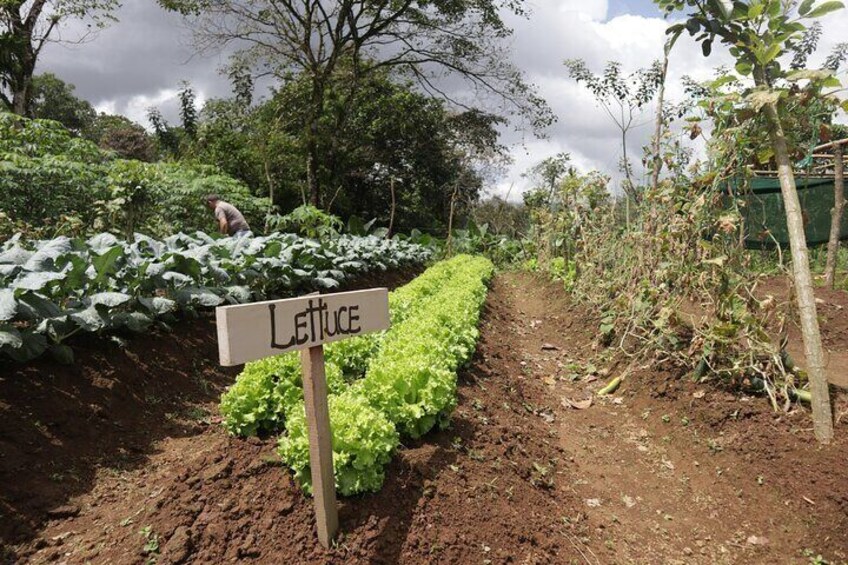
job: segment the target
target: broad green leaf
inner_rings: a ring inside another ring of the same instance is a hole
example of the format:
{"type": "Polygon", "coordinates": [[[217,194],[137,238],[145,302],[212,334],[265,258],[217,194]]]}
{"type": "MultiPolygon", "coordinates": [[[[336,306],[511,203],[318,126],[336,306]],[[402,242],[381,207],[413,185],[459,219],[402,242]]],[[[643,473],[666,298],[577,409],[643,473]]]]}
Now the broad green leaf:
{"type": "Polygon", "coordinates": [[[316,284],[320,287],[325,288],[334,288],[339,286],[339,282],[333,279],[324,277],[316,277],[314,280],[316,284]]]}
{"type": "Polygon", "coordinates": [[[56,259],[72,250],[71,241],[68,237],[61,237],[44,242],[24,265],[25,270],[36,272],[44,271],[52,268],[56,259]]]}
{"type": "Polygon", "coordinates": [[[95,269],[97,276],[95,282],[100,283],[104,281],[109,277],[117,272],[119,268],[118,263],[124,254],[124,250],[122,246],[118,245],[111,248],[103,254],[91,256],[91,262],[95,269]]]}
{"type": "Polygon", "coordinates": [[[17,302],[13,290],[6,288],[0,289],[0,321],[8,321],[15,317],[18,311],[17,302]]]}
{"type": "Polygon", "coordinates": [[[25,249],[18,245],[14,245],[9,249],[0,254],[0,264],[23,265],[32,257],[34,253],[25,249]]]}
{"type": "Polygon", "coordinates": [[[151,298],[144,297],[139,298],[139,302],[151,312],[156,315],[162,315],[176,310],[177,306],[176,302],[170,299],[159,297],[153,297],[151,298]]]}
{"type": "Polygon", "coordinates": [[[177,291],[176,296],[177,302],[184,305],[192,305],[208,307],[213,307],[218,306],[223,302],[223,298],[206,288],[196,287],[189,287],[177,291]]]}
{"type": "Polygon", "coordinates": [[[8,351],[9,356],[16,361],[21,362],[27,362],[40,356],[48,347],[48,343],[46,339],[43,335],[32,333],[21,334],[22,340],[22,344],[18,347],[8,351]]]}
{"type": "Polygon", "coordinates": [[[773,60],[780,54],[781,48],[779,44],[772,44],[771,46],[763,50],[756,51],[756,56],[758,61],[763,65],[767,64],[773,60]]]}
{"type": "Polygon", "coordinates": [[[798,9],[799,15],[806,16],[811,11],[812,7],[816,0],[803,0],[800,5],[798,9]]]}
{"type": "Polygon", "coordinates": [[[790,72],[787,76],[786,79],[790,81],[811,80],[815,81],[824,80],[834,75],[833,72],[828,70],[813,70],[803,69],[790,72]]]}
{"type": "Polygon", "coordinates": [[[31,272],[18,277],[18,278],[11,287],[18,289],[31,290],[37,291],[41,290],[47,286],[52,282],[62,280],[66,277],[66,273],[46,272],[31,272]]]}
{"type": "Polygon", "coordinates": [[[87,245],[96,253],[103,253],[114,246],[118,245],[118,240],[113,234],[107,233],[102,233],[92,237],[87,241],[87,245]]]}
{"type": "Polygon", "coordinates": [[[93,305],[103,305],[112,308],[122,305],[130,301],[132,297],[128,294],[116,292],[102,292],[91,295],[90,300],[93,305]]]}
{"type": "Polygon", "coordinates": [[[70,313],[70,319],[77,323],[82,329],[88,332],[96,332],[106,327],[108,322],[101,314],[99,310],[94,305],[87,308],[70,313]]]}
{"type": "Polygon", "coordinates": [[[19,331],[13,327],[9,326],[0,327],[0,347],[5,346],[17,349],[21,347],[23,343],[22,337],[19,331]]]}
{"type": "Polygon", "coordinates": [[[145,332],[149,328],[153,321],[151,318],[139,312],[130,312],[126,321],[126,327],[133,332],[141,333],[145,332]]]}
{"type": "Polygon", "coordinates": [[[21,315],[27,319],[36,321],[41,318],[54,318],[62,315],[62,310],[52,301],[34,292],[26,292],[19,297],[18,306],[18,310],[21,315]]]}
{"type": "Polygon", "coordinates": [[[753,68],[751,64],[745,61],[740,61],[735,65],[736,70],[739,74],[743,76],[747,76],[751,74],[753,70],[753,68]]]}
{"type": "Polygon", "coordinates": [[[249,287],[239,286],[230,286],[225,289],[228,295],[234,302],[239,303],[245,303],[250,302],[251,298],[251,293],[249,287]]]}
{"type": "Polygon", "coordinates": [[[833,12],[844,8],[845,6],[843,2],[839,1],[835,1],[831,0],[833,1],[828,1],[821,4],[812,10],[807,16],[809,18],[818,18],[833,12]]]}
{"type": "Polygon", "coordinates": [[[759,111],[765,106],[771,104],[775,104],[779,101],[781,94],[779,91],[769,90],[757,90],[748,95],[747,99],[751,106],[755,111],[759,111]]]}
{"type": "Polygon", "coordinates": [[[62,344],[57,344],[50,347],[49,352],[52,357],[59,363],[67,365],[72,365],[74,362],[74,352],[69,346],[62,344]]]}
{"type": "Polygon", "coordinates": [[[733,8],[733,3],[729,0],[709,0],[711,4],[715,7],[723,19],[727,20],[730,16],[733,8]]]}

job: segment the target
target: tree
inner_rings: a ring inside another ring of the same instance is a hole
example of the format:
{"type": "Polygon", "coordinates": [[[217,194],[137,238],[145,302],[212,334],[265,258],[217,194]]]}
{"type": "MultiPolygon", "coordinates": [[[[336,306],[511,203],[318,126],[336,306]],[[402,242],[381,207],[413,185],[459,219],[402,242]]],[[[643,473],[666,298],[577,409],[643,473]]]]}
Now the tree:
{"type": "MultiPolygon", "coordinates": [[[[573,173],[575,169],[571,163],[571,158],[569,153],[560,153],[556,155],[543,160],[530,169],[526,176],[530,178],[540,186],[537,186],[536,199],[541,199],[545,203],[549,204],[551,203],[556,190],[566,174],[573,173]]],[[[527,197],[525,194],[525,202],[527,197]]]]}
{"type": "Polygon", "coordinates": [[[114,19],[112,13],[119,5],[118,0],[3,0],[0,4],[0,99],[7,109],[20,115],[30,116],[33,93],[33,79],[38,58],[45,47],[62,23],[71,20],[86,19],[95,27],[102,27],[114,19]]]}
{"type": "Polygon", "coordinates": [[[319,153],[320,122],[335,72],[343,65],[350,65],[351,72],[346,95],[353,95],[361,78],[379,69],[390,69],[414,77],[425,90],[450,99],[437,79],[440,75],[451,74],[464,78],[472,92],[494,94],[509,108],[539,127],[551,121],[549,111],[505,55],[500,41],[511,33],[502,19],[502,11],[523,14],[523,2],[515,0],[305,0],[158,0],[165,8],[178,11],[192,18],[199,48],[217,50],[230,46],[237,48],[234,61],[238,67],[254,69],[257,75],[274,77],[284,83],[300,73],[308,80],[308,103],[303,109],[305,119],[302,134],[304,142],[309,200],[316,206],[321,205],[322,195],[318,172],[322,157],[319,153]]]}
{"type": "Polygon", "coordinates": [[[140,126],[133,124],[127,127],[111,129],[105,132],[99,141],[100,148],[109,151],[113,151],[118,156],[124,159],[133,159],[145,162],[151,162],[155,160],[155,147],[146,131],[140,126]]]}
{"type": "Polygon", "coordinates": [[[791,245],[794,280],[810,381],[815,435],[823,443],[829,443],[833,436],[833,422],[814,292],[810,270],[803,219],[792,166],[790,151],[780,111],[798,92],[781,83],[781,79],[822,81],[826,84],[838,84],[831,72],[811,73],[799,70],[787,71],[780,63],[780,57],[792,51],[804,39],[806,27],[802,20],[816,18],[844,7],[841,1],[828,1],[815,5],[815,0],[804,0],[800,3],[777,0],[752,0],[748,2],[720,0],[654,0],[667,13],[692,9],[686,22],[672,26],[668,31],[674,38],[686,30],[700,42],[705,56],[709,56],[716,38],[726,44],[737,61],[736,69],[741,75],[753,77],[755,88],[747,95],[752,111],[764,114],[778,171],[791,245]]]}
{"type": "Polygon", "coordinates": [[[66,83],[50,72],[33,77],[32,88],[31,113],[34,118],[56,120],[72,131],[79,134],[91,126],[97,115],[95,110],[89,102],[74,96],[75,85],[66,83]]]}
{"type": "Polygon", "coordinates": [[[656,60],[648,69],[640,69],[628,75],[622,73],[621,64],[615,61],[608,62],[602,75],[595,75],[590,71],[584,61],[576,58],[565,61],[570,77],[579,83],[584,83],[607,114],[620,130],[622,145],[622,170],[625,175],[624,192],[638,202],[640,195],[633,180],[632,169],[627,152],[627,136],[631,129],[636,126],[643,107],[653,99],[658,90],[664,83],[667,65],[656,60]]]}

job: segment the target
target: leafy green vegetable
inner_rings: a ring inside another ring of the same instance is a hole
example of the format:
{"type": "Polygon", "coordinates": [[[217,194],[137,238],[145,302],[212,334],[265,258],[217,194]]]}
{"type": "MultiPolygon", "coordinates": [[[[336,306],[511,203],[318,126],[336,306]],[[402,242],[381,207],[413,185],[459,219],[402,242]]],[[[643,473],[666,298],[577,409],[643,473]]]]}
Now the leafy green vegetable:
{"type": "MultiPolygon", "coordinates": [[[[429,249],[406,241],[366,237],[341,236],[321,243],[291,234],[275,234],[267,237],[215,239],[199,231],[195,235],[175,234],[160,242],[137,233],[133,243],[124,242],[109,234],[101,234],[86,240],[63,237],[44,241],[25,241],[17,235],[0,245],[0,321],[14,323],[23,339],[5,339],[0,346],[0,354],[24,361],[41,354],[45,348],[38,346],[21,349],[29,335],[41,335],[55,344],[79,331],[94,332],[126,328],[137,332],[145,330],[158,319],[167,320],[177,312],[250,301],[263,298],[299,294],[319,288],[330,288],[361,274],[423,263],[432,254],[429,249]]],[[[375,341],[366,341],[357,346],[349,344],[340,347],[359,359],[356,371],[360,378],[375,341]]]]}
{"type": "MultiPolygon", "coordinates": [[[[382,413],[372,407],[366,399],[351,389],[343,393],[329,397],[329,410],[332,430],[333,463],[337,491],[344,496],[379,490],[385,478],[385,466],[390,462],[392,454],[399,443],[399,438],[394,426],[382,413]]],[[[292,411],[287,424],[289,433],[279,439],[279,454],[294,470],[296,478],[307,492],[311,492],[311,472],[309,462],[309,443],[304,406],[302,402],[292,411]]]]}
{"type": "MultiPolygon", "coordinates": [[[[486,295],[486,283],[493,273],[493,265],[487,259],[460,256],[434,265],[414,281],[389,295],[394,327],[384,333],[327,345],[326,365],[348,375],[358,375],[366,358],[370,359],[365,378],[354,382],[345,392],[330,395],[329,402],[337,490],[344,495],[377,490],[382,486],[385,466],[398,443],[399,433],[418,438],[438,424],[445,424],[456,404],[456,370],[472,355],[478,335],[477,326],[480,310],[486,295]]],[[[286,409],[286,434],[280,439],[279,452],[306,490],[310,490],[309,443],[302,403],[286,409]]],[[[251,364],[227,395],[244,386],[246,396],[264,399],[268,393],[269,382],[261,380],[264,367],[251,364]],[[242,384],[245,379],[258,382],[254,389],[242,384]]],[[[227,426],[233,431],[228,418],[242,415],[222,404],[228,419],[227,426]]],[[[291,397],[302,398],[302,392],[290,390],[291,397]]],[[[283,424],[278,416],[273,423],[283,424]]]]}

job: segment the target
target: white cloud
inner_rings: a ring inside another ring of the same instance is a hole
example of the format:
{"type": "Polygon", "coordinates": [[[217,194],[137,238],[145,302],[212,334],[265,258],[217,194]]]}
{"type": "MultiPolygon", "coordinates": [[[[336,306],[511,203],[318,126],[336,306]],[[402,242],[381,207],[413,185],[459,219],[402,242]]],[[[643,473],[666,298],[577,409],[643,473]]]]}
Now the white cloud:
{"type": "MultiPolygon", "coordinates": [[[[516,61],[527,73],[530,81],[537,84],[559,119],[549,132],[549,140],[523,144],[514,136],[513,154],[515,161],[505,178],[494,188],[493,193],[516,199],[529,187],[529,181],[521,175],[539,161],[560,152],[570,153],[576,165],[583,170],[597,168],[620,179],[617,169],[622,154],[619,130],[586,90],[569,79],[562,62],[570,58],[583,58],[594,72],[600,72],[608,60],[620,61],[626,73],[650,65],[652,61],[661,58],[666,38],[665,31],[672,22],[660,18],[625,14],[607,20],[609,6],[607,1],[535,0],[533,16],[528,20],[513,21],[516,61]]],[[[719,66],[732,67],[733,61],[726,48],[716,45],[710,58],[704,57],[698,44],[684,32],[671,54],[666,96],[671,102],[684,100],[683,76],[687,75],[697,80],[708,80],[719,66]]],[[[811,65],[819,65],[837,42],[845,41],[844,31],[848,25],[848,11],[843,10],[821,19],[825,29],[817,55],[811,58],[811,65]]],[[[630,134],[627,151],[633,162],[638,165],[643,146],[650,142],[653,126],[647,123],[630,134]]],[[[644,122],[651,122],[655,108],[645,109],[644,122]]],[[[693,148],[702,153],[704,144],[700,142],[693,148]]]]}

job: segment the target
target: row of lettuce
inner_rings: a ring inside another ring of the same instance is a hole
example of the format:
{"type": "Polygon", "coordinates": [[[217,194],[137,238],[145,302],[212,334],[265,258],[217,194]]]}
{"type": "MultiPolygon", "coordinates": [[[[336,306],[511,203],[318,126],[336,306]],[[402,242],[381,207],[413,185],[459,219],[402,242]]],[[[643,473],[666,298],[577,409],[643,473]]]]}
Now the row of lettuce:
{"type": "Polygon", "coordinates": [[[60,237],[51,240],[27,241],[17,235],[0,244],[0,355],[21,362],[33,359],[47,352],[62,361],[71,362],[74,354],[65,342],[69,337],[86,332],[122,331],[143,332],[155,324],[168,324],[180,314],[225,304],[234,304],[334,287],[365,274],[422,265],[433,255],[430,248],[397,239],[343,235],[321,242],[291,234],[238,238],[215,238],[201,232],[191,235],[177,234],[160,241],[137,233],[131,243],[104,233],[88,239],[60,237]]]}
{"type": "MultiPolygon", "coordinates": [[[[339,494],[348,495],[379,490],[385,477],[385,469],[402,438],[418,438],[437,426],[445,426],[456,404],[457,369],[471,358],[478,336],[478,321],[494,266],[488,259],[461,255],[434,265],[410,283],[389,294],[392,327],[387,331],[329,344],[325,349],[336,484],[339,494]]],[[[282,432],[278,452],[306,491],[310,491],[309,444],[303,400],[301,365],[297,354],[292,353],[247,364],[234,385],[223,395],[221,409],[227,429],[235,435],[247,436],[282,432]]]]}

